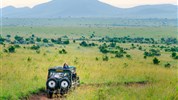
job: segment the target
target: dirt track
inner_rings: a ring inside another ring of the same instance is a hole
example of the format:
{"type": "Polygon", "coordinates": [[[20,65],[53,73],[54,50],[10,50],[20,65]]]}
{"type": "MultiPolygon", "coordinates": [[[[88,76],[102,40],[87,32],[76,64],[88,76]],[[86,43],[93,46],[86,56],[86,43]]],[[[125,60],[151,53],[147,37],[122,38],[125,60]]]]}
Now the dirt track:
{"type": "MultiPolygon", "coordinates": [[[[89,86],[95,87],[108,86],[116,86],[120,85],[131,86],[141,87],[146,85],[149,83],[145,81],[141,82],[132,82],[118,83],[105,83],[91,84],[84,84],[79,87],[81,89],[85,88],[89,86]]],[[[40,93],[34,94],[30,96],[25,99],[22,100],[66,100],[67,95],[65,96],[58,96],[54,95],[53,98],[54,99],[51,99],[47,98],[47,96],[45,90],[41,90],[43,91],[38,92],[40,93]]]]}

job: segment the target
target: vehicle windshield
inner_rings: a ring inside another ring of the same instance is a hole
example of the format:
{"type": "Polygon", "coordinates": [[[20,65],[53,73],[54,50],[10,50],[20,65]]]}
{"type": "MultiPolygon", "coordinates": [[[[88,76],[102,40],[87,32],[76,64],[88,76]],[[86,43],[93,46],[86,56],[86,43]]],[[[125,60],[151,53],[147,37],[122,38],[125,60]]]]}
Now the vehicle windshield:
{"type": "Polygon", "coordinates": [[[63,72],[50,72],[49,77],[61,78],[62,77],[68,76],[70,74],[63,72]]]}

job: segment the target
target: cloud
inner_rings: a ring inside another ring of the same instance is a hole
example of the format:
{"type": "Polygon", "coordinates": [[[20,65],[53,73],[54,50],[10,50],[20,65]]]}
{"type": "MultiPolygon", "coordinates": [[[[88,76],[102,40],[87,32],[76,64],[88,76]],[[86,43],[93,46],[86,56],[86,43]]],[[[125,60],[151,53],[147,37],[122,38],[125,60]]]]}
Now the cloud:
{"type": "Polygon", "coordinates": [[[99,0],[99,1],[107,3],[117,7],[126,8],[132,7],[140,5],[144,5],[159,4],[173,4],[177,5],[177,0],[99,0]]]}

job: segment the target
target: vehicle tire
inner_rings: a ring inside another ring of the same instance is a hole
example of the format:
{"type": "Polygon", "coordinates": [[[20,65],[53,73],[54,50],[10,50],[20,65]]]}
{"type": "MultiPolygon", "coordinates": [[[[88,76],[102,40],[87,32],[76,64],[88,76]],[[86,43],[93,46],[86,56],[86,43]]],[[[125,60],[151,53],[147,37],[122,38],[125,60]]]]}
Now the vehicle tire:
{"type": "Polygon", "coordinates": [[[70,79],[64,78],[60,80],[59,83],[59,87],[62,89],[67,89],[71,87],[71,82],[68,80],[70,79]]]}
{"type": "Polygon", "coordinates": [[[48,81],[46,83],[47,90],[48,89],[56,89],[57,87],[57,80],[53,78],[52,78],[48,79],[48,81]]]}

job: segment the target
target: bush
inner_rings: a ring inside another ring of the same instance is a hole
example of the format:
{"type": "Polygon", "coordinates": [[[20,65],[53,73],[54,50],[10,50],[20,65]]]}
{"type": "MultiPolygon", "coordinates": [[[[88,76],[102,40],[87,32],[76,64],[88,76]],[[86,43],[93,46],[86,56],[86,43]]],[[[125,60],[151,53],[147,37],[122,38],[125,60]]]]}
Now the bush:
{"type": "Polygon", "coordinates": [[[174,58],[177,56],[176,52],[173,52],[172,55],[173,59],[174,58]]]}
{"type": "Polygon", "coordinates": [[[20,48],[20,45],[14,45],[15,48],[20,48]]]}
{"type": "Polygon", "coordinates": [[[40,54],[40,50],[36,50],[36,53],[39,54],[40,54]]]}
{"type": "Polygon", "coordinates": [[[29,62],[33,59],[30,57],[28,57],[27,60],[29,62]]]}
{"type": "Polygon", "coordinates": [[[169,64],[168,62],[166,65],[165,63],[165,68],[170,68],[171,66],[170,62],[169,64]]]}
{"type": "Polygon", "coordinates": [[[153,64],[159,64],[161,62],[155,57],[153,60],[153,64]]]}
{"type": "Polygon", "coordinates": [[[144,55],[149,57],[156,56],[160,56],[161,54],[159,50],[151,49],[150,48],[149,52],[145,51],[144,54],[144,55]]]}
{"type": "Polygon", "coordinates": [[[100,60],[98,59],[100,58],[96,57],[96,61],[100,60]]]}
{"type": "Polygon", "coordinates": [[[147,56],[144,56],[144,59],[147,59],[147,56]]]}
{"type": "Polygon", "coordinates": [[[43,39],[43,41],[44,43],[48,43],[48,39],[44,38],[46,39],[43,39]]]}
{"type": "Polygon", "coordinates": [[[15,47],[14,46],[10,46],[8,49],[9,53],[14,53],[15,51],[15,47]]]}
{"type": "Polygon", "coordinates": [[[19,41],[23,40],[23,37],[15,35],[17,36],[13,37],[15,38],[15,40],[19,41]]]}
{"type": "Polygon", "coordinates": [[[41,38],[38,38],[37,36],[36,40],[37,42],[41,42],[41,38]]]}
{"type": "Polygon", "coordinates": [[[0,36],[0,44],[4,44],[2,43],[6,40],[0,36]]]}
{"type": "Polygon", "coordinates": [[[104,53],[104,54],[109,52],[106,48],[102,48],[101,47],[100,52],[104,53]]]}
{"type": "Polygon", "coordinates": [[[100,51],[100,52],[104,53],[104,54],[109,52],[107,49],[107,45],[105,43],[103,44],[99,47],[100,51]]]}
{"type": "Polygon", "coordinates": [[[137,49],[142,50],[142,46],[138,46],[140,47],[137,49]]]}
{"type": "Polygon", "coordinates": [[[30,47],[30,49],[35,50],[39,50],[40,48],[40,46],[36,45],[32,45],[34,46],[30,47]]]}
{"type": "Polygon", "coordinates": [[[111,47],[115,47],[116,45],[115,41],[114,43],[113,41],[112,44],[111,42],[109,46],[111,47]]]}
{"type": "Polygon", "coordinates": [[[108,61],[109,59],[109,57],[108,56],[104,56],[103,59],[103,61],[108,61]]]}
{"type": "Polygon", "coordinates": [[[178,56],[177,56],[173,59],[178,59],[178,56]]]}
{"type": "Polygon", "coordinates": [[[82,41],[80,44],[80,46],[87,47],[88,45],[86,41],[82,41]]]}
{"type": "Polygon", "coordinates": [[[59,54],[67,54],[67,51],[64,49],[63,49],[59,51],[59,54]]]}
{"type": "Polygon", "coordinates": [[[70,43],[69,40],[65,40],[67,41],[63,41],[63,44],[69,44],[70,43]]]}
{"type": "Polygon", "coordinates": [[[73,40],[73,43],[76,43],[76,40],[73,40]]]}
{"type": "Polygon", "coordinates": [[[127,54],[126,57],[128,58],[132,58],[130,57],[132,56],[127,54]]]}
{"type": "Polygon", "coordinates": [[[117,53],[115,56],[115,57],[120,58],[124,57],[125,56],[121,53],[117,53]]]}
{"type": "Polygon", "coordinates": [[[8,50],[6,49],[4,49],[3,52],[8,53],[8,50]]]}

